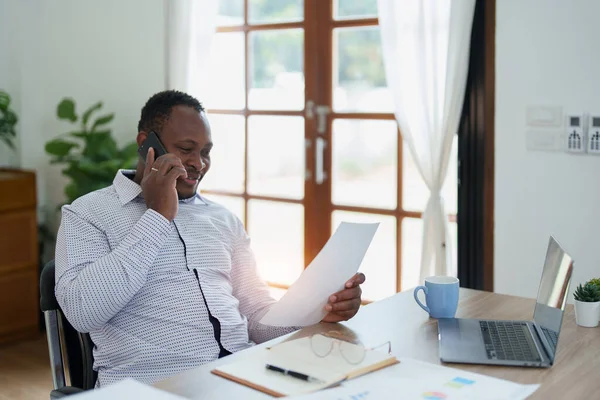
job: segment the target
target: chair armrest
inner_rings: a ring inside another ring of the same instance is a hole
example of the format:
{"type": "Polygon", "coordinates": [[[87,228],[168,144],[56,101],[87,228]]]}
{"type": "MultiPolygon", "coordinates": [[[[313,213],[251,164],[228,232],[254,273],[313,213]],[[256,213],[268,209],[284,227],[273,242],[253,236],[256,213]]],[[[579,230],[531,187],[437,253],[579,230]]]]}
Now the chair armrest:
{"type": "Polygon", "coordinates": [[[84,390],[80,388],[70,386],[66,386],[59,389],[53,390],[50,393],[50,398],[51,400],[63,398],[71,395],[80,393],[84,392],[84,390]]]}

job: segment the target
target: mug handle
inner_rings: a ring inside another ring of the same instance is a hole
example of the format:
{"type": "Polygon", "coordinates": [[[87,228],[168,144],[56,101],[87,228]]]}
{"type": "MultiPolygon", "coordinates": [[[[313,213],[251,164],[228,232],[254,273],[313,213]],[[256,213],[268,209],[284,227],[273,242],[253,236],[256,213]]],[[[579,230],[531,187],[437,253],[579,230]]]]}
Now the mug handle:
{"type": "Polygon", "coordinates": [[[430,309],[426,306],[422,304],[417,295],[419,291],[419,290],[423,290],[426,296],[428,294],[428,290],[426,286],[419,286],[414,289],[414,298],[418,305],[424,310],[428,313],[430,313],[430,309]]]}

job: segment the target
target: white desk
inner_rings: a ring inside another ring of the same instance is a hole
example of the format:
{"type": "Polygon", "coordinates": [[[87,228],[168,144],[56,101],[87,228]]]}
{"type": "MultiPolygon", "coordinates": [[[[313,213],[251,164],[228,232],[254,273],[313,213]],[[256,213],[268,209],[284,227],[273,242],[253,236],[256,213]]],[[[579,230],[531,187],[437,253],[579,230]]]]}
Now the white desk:
{"type": "MultiPolygon", "coordinates": [[[[452,367],[522,383],[542,383],[531,399],[585,399],[600,398],[600,328],[583,328],[576,325],[573,307],[568,305],[565,315],[555,365],[550,369],[534,368],[482,366],[455,364],[446,364],[452,367]]],[[[363,307],[353,319],[343,324],[335,324],[336,329],[343,329],[357,337],[366,346],[375,346],[391,339],[393,352],[401,357],[407,357],[439,364],[437,322],[416,305],[411,291],[400,293],[385,300],[363,307]]],[[[255,347],[154,384],[159,388],[192,399],[273,399],[273,397],[214,375],[210,371],[217,365],[231,362],[234,358],[243,357],[256,349],[255,347]]],[[[535,300],[465,289],[461,289],[458,317],[506,319],[531,319],[535,300]]],[[[332,324],[318,324],[282,338],[261,345],[269,345],[287,338],[309,335],[315,332],[332,330],[332,324]]]]}

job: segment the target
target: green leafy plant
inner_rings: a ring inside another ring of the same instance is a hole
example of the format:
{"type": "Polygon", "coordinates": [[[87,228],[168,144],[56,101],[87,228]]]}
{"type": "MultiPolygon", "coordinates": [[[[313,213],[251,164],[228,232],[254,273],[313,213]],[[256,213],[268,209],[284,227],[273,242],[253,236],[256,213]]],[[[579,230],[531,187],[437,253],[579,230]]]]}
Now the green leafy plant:
{"type": "Polygon", "coordinates": [[[4,142],[8,147],[14,150],[15,148],[13,141],[16,137],[15,126],[18,120],[16,113],[9,108],[11,100],[9,95],[5,90],[0,90],[0,140],[4,142]]]}
{"type": "Polygon", "coordinates": [[[574,299],[583,302],[596,302],[600,301],[600,288],[593,283],[587,282],[587,283],[579,285],[574,292],[574,299]]]}
{"type": "Polygon", "coordinates": [[[94,114],[102,108],[102,103],[98,102],[84,111],[79,119],[76,110],[75,102],[71,99],[65,98],[57,105],[57,115],[59,119],[67,121],[74,125],[75,129],[60,136],[46,143],[45,150],[50,155],[52,164],[64,164],[62,174],[70,178],[70,181],[65,188],[65,192],[68,202],[72,202],[79,197],[92,191],[111,185],[117,171],[122,168],[131,168],[135,166],[138,157],[137,152],[137,144],[132,142],[119,149],[107,125],[114,119],[114,113],[93,117],[94,114]]]}

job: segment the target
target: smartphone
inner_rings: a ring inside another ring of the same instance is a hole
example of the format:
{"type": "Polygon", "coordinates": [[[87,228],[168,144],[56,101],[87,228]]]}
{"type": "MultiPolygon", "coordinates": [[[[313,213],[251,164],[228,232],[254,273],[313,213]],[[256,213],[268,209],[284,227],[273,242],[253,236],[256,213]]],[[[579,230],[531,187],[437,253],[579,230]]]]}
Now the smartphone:
{"type": "Polygon", "coordinates": [[[155,161],[159,157],[167,153],[167,152],[163,145],[158,136],[154,131],[150,131],[146,139],[138,149],[138,152],[144,161],[145,160],[149,149],[152,148],[154,149],[154,155],[155,161]]]}

